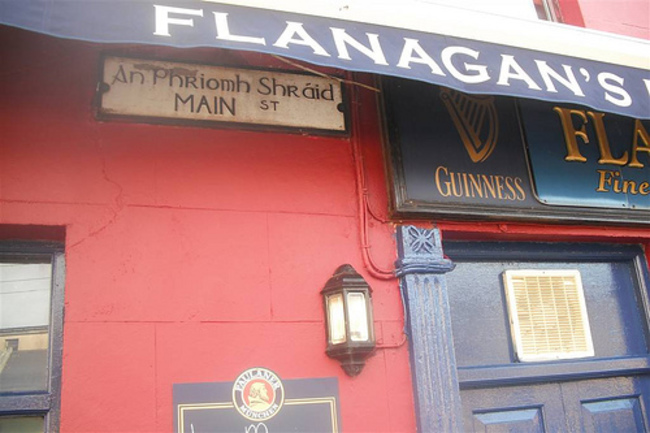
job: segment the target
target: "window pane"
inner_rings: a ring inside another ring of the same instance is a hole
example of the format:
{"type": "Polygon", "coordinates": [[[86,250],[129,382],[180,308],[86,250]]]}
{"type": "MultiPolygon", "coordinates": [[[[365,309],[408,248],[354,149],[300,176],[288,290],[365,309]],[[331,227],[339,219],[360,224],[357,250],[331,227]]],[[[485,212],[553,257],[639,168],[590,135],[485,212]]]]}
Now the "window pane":
{"type": "Polygon", "coordinates": [[[0,393],[47,390],[47,377],[51,282],[51,263],[29,263],[0,259],[0,393]]]}
{"type": "Polygon", "coordinates": [[[44,430],[44,418],[41,416],[29,416],[27,417],[0,417],[0,433],[42,433],[44,430]]]}

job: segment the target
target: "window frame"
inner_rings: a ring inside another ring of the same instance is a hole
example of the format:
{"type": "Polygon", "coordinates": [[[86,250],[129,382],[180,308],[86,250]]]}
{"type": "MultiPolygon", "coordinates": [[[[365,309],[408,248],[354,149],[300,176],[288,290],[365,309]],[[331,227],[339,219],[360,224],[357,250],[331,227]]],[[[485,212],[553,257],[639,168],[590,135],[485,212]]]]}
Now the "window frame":
{"type": "Polygon", "coordinates": [[[457,367],[460,390],[481,387],[491,387],[497,384],[522,385],[538,383],[540,377],[554,377],[556,381],[585,380],[589,379],[644,374],[650,374],[650,267],[647,262],[644,248],[641,243],[559,242],[499,241],[444,241],[444,252],[453,262],[498,260],[527,261],[561,261],[600,262],[625,262],[630,264],[637,284],[635,294],[643,327],[641,331],[645,336],[649,352],[620,358],[601,357],[597,353],[594,358],[581,360],[577,363],[561,362],[518,363],[516,369],[509,372],[495,367],[457,367]]]}
{"type": "Polygon", "coordinates": [[[47,256],[51,257],[52,271],[49,331],[48,364],[48,388],[43,391],[39,391],[15,393],[5,393],[0,391],[0,417],[9,416],[25,416],[36,415],[44,417],[44,432],[54,432],[59,430],[60,416],[60,404],[62,369],[62,358],[64,307],[65,259],[64,247],[62,243],[52,242],[0,241],[0,259],[4,256],[42,257],[47,256]]]}
{"type": "Polygon", "coordinates": [[[547,247],[540,251],[541,243],[518,240],[498,240],[473,241],[470,236],[463,240],[442,243],[442,237],[439,228],[423,228],[413,225],[397,225],[396,235],[398,254],[396,274],[400,279],[400,289],[405,305],[413,384],[413,393],[418,431],[463,432],[464,414],[461,399],[461,389],[492,386],[494,379],[501,385],[507,379],[511,385],[523,385],[529,380],[539,382],[540,375],[573,380],[644,374],[650,373],[650,353],[645,353],[631,360],[611,358],[596,361],[598,365],[583,361],[579,370],[564,369],[565,363],[557,363],[556,371],[549,373],[548,366],[554,364],[542,364],[543,371],[537,371],[539,365],[524,365],[517,376],[498,377],[496,368],[488,373],[459,368],[456,358],[452,328],[447,275],[456,266],[452,260],[459,260],[459,249],[463,251],[463,259],[470,260],[494,256],[495,250],[488,247],[508,242],[508,248],[499,248],[501,259],[519,260],[528,249],[521,250],[524,244],[535,245],[536,259],[552,258],[557,260],[560,251],[566,257],[573,259],[578,253],[583,261],[631,261],[638,281],[637,292],[639,307],[645,311],[644,325],[647,338],[650,334],[650,276],[643,238],[637,242],[622,243],[613,241],[602,244],[581,242],[543,243],[547,247]],[[566,252],[567,243],[573,248],[566,252]],[[468,249],[462,245],[472,245],[468,249]]]}
{"type": "Polygon", "coordinates": [[[534,0],[534,5],[535,9],[538,14],[538,18],[542,20],[553,22],[562,22],[559,11],[559,5],[555,2],[551,0],[534,0]],[[540,11],[537,6],[542,7],[545,17],[542,17],[539,15],[540,11]]]}

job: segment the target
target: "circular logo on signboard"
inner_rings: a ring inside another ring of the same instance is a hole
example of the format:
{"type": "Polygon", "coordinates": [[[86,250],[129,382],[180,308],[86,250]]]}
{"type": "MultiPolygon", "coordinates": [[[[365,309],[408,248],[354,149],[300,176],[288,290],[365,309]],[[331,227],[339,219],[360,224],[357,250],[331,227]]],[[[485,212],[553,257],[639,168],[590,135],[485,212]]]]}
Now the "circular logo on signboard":
{"type": "Polygon", "coordinates": [[[244,417],[249,420],[258,421],[264,421],[269,419],[276,415],[280,410],[284,402],[284,389],[282,383],[277,375],[268,369],[262,368],[251,368],[240,374],[234,383],[233,390],[233,402],[238,412],[244,417]]]}

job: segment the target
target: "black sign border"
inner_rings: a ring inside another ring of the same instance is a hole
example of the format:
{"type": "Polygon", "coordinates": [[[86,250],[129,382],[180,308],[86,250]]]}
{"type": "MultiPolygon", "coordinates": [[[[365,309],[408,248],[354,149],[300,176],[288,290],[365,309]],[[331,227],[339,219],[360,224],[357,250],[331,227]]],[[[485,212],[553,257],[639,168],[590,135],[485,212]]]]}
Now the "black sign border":
{"type": "Polygon", "coordinates": [[[540,202],[536,190],[529,158],[527,141],[523,127],[519,105],[515,99],[518,126],[521,137],[532,192],[540,207],[532,208],[511,209],[496,206],[475,204],[469,205],[410,199],[408,196],[402,158],[399,127],[393,120],[392,109],[385,96],[390,92],[384,79],[379,79],[379,86],[381,90],[379,95],[380,117],[383,126],[385,165],[391,192],[389,201],[393,216],[400,219],[421,218],[429,219],[434,216],[450,220],[473,221],[510,221],[577,224],[585,223],[650,226],[650,211],[629,209],[624,211],[614,209],[548,205],[540,202]]]}

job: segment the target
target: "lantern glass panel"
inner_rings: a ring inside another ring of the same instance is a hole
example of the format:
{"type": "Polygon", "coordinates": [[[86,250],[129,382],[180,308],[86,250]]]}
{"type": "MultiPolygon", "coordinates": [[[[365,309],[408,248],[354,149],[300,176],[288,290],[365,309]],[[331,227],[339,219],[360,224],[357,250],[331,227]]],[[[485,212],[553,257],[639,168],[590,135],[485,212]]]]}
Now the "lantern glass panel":
{"type": "Polygon", "coordinates": [[[329,322],[329,328],[330,344],[339,344],[346,341],[345,316],[344,310],[343,295],[339,293],[327,297],[327,309],[329,317],[328,324],[329,322]]]}
{"type": "Polygon", "coordinates": [[[363,293],[352,292],[347,294],[347,298],[349,311],[350,329],[350,337],[351,341],[369,341],[369,331],[366,304],[366,299],[363,293]]]}

